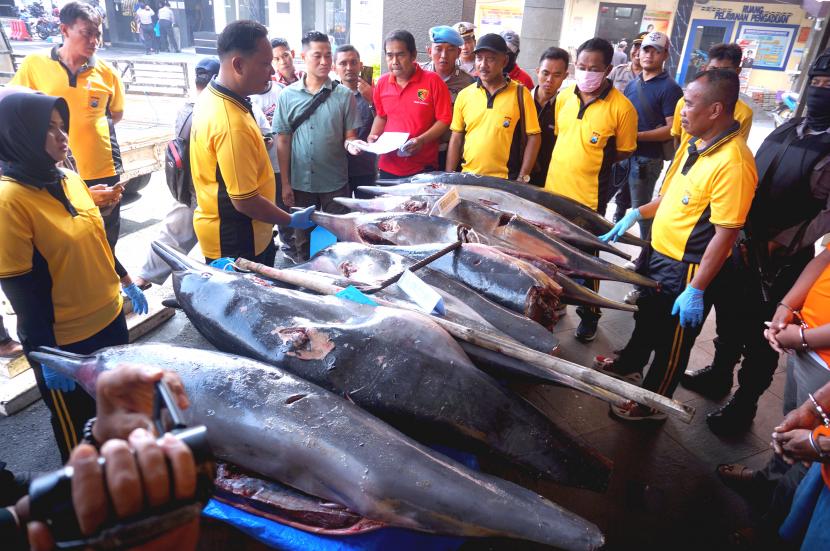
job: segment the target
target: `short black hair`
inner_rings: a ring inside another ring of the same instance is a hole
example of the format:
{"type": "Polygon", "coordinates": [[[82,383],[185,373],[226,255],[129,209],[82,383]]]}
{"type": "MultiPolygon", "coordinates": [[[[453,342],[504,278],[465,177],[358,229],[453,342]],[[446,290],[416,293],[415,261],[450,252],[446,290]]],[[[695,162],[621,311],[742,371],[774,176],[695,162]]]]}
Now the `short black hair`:
{"type": "Polygon", "coordinates": [[[720,43],[712,46],[708,51],[708,60],[725,60],[730,62],[735,69],[740,68],[743,55],[741,47],[735,43],[720,43]]]}
{"type": "Polygon", "coordinates": [[[359,52],[353,45],[349,44],[345,44],[338,47],[335,52],[335,59],[338,54],[344,53],[353,52],[360,58],[359,52]]]}
{"type": "Polygon", "coordinates": [[[599,52],[603,54],[604,65],[608,66],[611,65],[613,60],[614,50],[613,46],[606,40],[601,38],[591,38],[580,45],[577,50],[577,57],[584,51],[595,52],[599,52]]]}
{"type": "Polygon", "coordinates": [[[383,44],[384,51],[385,53],[388,42],[393,41],[399,41],[404,43],[407,49],[413,56],[417,56],[417,49],[414,36],[408,31],[398,29],[400,30],[395,30],[386,35],[383,44]]]}
{"type": "Polygon", "coordinates": [[[79,18],[90,22],[96,25],[100,25],[102,21],[101,17],[97,11],[89,4],[74,1],[68,3],[61,8],[59,15],[60,22],[68,26],[72,26],[79,18]]]}
{"type": "Polygon", "coordinates": [[[699,73],[694,77],[693,82],[701,81],[706,84],[706,89],[704,93],[704,97],[708,104],[719,102],[724,105],[725,112],[729,114],[733,113],[739,96],[740,83],[738,74],[734,70],[722,68],[706,70],[699,73]]]}
{"type": "Polygon", "coordinates": [[[561,60],[565,62],[566,70],[570,62],[570,58],[569,53],[565,50],[561,48],[557,47],[550,47],[542,52],[539,61],[539,65],[546,60],[561,60]]]}
{"type": "Polygon", "coordinates": [[[202,72],[197,72],[195,78],[195,85],[198,90],[202,90],[207,86],[214,76],[212,73],[202,72]]]}
{"type": "Polygon", "coordinates": [[[313,42],[321,42],[330,43],[329,37],[325,34],[319,31],[312,30],[305,33],[302,38],[301,43],[304,50],[313,42]]]}
{"type": "Polygon", "coordinates": [[[279,47],[285,47],[285,48],[290,50],[290,48],[289,44],[285,38],[281,38],[277,37],[279,38],[275,38],[270,41],[271,47],[273,49],[279,47]]]}
{"type": "Polygon", "coordinates": [[[268,34],[266,27],[256,21],[248,20],[238,20],[227,25],[217,39],[217,53],[220,60],[230,53],[235,51],[247,56],[255,52],[258,41],[264,38],[267,40],[268,34]]]}

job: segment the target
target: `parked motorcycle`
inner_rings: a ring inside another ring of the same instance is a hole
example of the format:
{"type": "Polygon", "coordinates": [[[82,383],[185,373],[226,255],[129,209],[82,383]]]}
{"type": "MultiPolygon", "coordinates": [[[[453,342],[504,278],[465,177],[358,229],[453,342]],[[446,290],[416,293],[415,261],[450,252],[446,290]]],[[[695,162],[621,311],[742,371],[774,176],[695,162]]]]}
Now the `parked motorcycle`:
{"type": "Polygon", "coordinates": [[[59,19],[49,16],[41,16],[34,24],[35,33],[43,40],[45,40],[52,36],[60,35],[59,19]]]}
{"type": "Polygon", "coordinates": [[[798,104],[799,98],[799,94],[795,92],[787,92],[782,94],[782,98],[775,109],[772,113],[774,123],[776,127],[780,126],[790,120],[794,114],[798,104]]]}

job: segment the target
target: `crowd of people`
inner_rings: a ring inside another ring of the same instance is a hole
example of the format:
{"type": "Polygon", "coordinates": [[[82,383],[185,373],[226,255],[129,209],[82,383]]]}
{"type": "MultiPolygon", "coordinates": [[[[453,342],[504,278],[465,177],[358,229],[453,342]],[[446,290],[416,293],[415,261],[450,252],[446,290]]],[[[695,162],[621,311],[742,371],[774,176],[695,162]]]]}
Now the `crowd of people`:
{"type": "MultiPolygon", "coordinates": [[[[735,365],[743,359],[735,394],[706,420],[712,431],[724,436],[748,430],[783,352],[788,364],[785,418],[772,437],[776,453],[768,468],[756,472],[742,465],[719,465],[718,472],[727,483],[747,491],[773,527],[799,525],[783,534],[806,534],[811,544],[828,537],[807,526],[822,519],[823,500],[806,507],[814,516],[788,517],[791,502],[809,500],[798,485],[816,482],[801,462],[825,463],[830,452],[830,422],[824,415],[830,404],[830,250],[815,256],[815,244],[830,228],[830,50],[820,55],[808,70],[805,117],[793,119],[770,133],[754,156],[746,144],[753,117],[752,108],[739,97],[742,53],[737,43],[712,46],[706,65],[683,90],[665,69],[670,40],[661,32],[645,32],[615,47],[602,38],[589,38],[572,53],[554,46],[540,53],[534,81],[518,64],[520,37],[513,31],[477,35],[469,22],[430,28],[426,63],[419,64],[415,37],[406,30],[393,30],[382,42],[388,72],[375,78],[365,72],[358,49],[346,44],[334,50],[326,33],[306,31],[299,46],[305,72],[295,68],[295,50],[256,21],[235,21],[217,37],[218,57],[201,59],[195,68],[196,98],[180,111],[174,132],[184,152],[186,177],[157,239],[188,253],[198,243],[206,262],[241,257],[273,266],[279,244],[285,257],[298,262],[308,257],[313,211],[342,212],[336,199],[380,178],[400,178],[432,170],[461,171],[507,179],[566,196],[603,215],[614,202],[613,229],[600,238],[613,243],[634,226],[649,244],[630,267],[660,283],[658,288],[634,288],[624,300],[638,306],[633,331],[624,349],[597,358],[595,368],[670,398],[678,385],[717,400],[731,393],[735,365]],[[717,325],[714,360],[704,370],[685,373],[698,334],[713,306],[717,325]],[[386,132],[405,132],[409,137],[399,149],[376,157],[363,149],[386,132]]],[[[19,344],[0,333],[3,354],[47,345],[82,353],[127,341],[121,290],[139,313],[147,308],[141,289],[164,282],[171,271],[151,251],[133,278],[113,255],[119,231],[122,166],[115,128],[124,111],[124,89],[116,72],[94,55],[101,33],[101,14],[86,3],[70,2],[60,11],[63,44],[24,60],[6,95],[0,102],[0,283],[18,316],[19,344]]],[[[68,460],[96,406],[70,379],[34,363],[38,386],[49,408],[61,456],[68,460]]],[[[620,421],[657,424],[665,415],[635,401],[610,407],[620,421]]],[[[602,311],[580,306],[576,340],[594,341],[602,311]]],[[[153,15],[145,10],[140,29],[150,34],[153,15]]],[[[597,291],[597,280],[580,282],[597,291]]]]}

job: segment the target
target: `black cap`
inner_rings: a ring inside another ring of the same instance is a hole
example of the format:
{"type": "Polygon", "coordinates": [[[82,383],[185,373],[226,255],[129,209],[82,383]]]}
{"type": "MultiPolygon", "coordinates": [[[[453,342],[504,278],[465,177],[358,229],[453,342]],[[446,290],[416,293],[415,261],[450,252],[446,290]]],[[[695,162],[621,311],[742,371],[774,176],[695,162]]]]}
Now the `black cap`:
{"type": "Polygon", "coordinates": [[[498,34],[490,33],[491,34],[486,34],[480,37],[477,42],[474,51],[475,52],[483,50],[489,50],[497,53],[508,54],[509,50],[504,38],[498,34]]]}
{"type": "Polygon", "coordinates": [[[810,68],[808,74],[810,78],[817,76],[830,76],[830,48],[829,48],[818,56],[810,68]]]}

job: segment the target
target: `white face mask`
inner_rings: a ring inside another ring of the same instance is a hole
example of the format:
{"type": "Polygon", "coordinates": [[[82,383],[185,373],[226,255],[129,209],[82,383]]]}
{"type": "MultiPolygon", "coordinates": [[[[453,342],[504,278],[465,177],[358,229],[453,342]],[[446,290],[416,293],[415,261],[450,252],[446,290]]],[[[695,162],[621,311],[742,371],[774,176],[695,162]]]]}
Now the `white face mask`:
{"type": "Polygon", "coordinates": [[[580,91],[587,93],[592,93],[600,87],[605,78],[605,72],[594,72],[577,69],[575,72],[575,77],[577,85],[580,91]]]}

